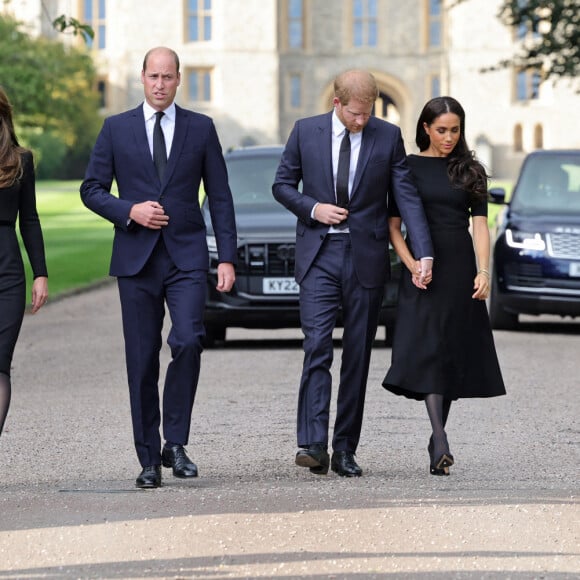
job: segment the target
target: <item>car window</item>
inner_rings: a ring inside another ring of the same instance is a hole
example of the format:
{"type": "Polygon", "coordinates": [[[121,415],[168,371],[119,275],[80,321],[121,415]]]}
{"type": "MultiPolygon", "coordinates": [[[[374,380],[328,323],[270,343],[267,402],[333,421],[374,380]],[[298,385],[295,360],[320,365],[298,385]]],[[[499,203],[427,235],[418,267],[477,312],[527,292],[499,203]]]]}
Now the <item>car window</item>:
{"type": "Polygon", "coordinates": [[[580,155],[565,155],[559,156],[551,155],[541,156],[531,156],[525,164],[513,195],[511,204],[514,209],[520,212],[533,214],[540,213],[580,213],[580,155]]]}
{"type": "Polygon", "coordinates": [[[273,205],[277,203],[272,194],[272,186],[280,160],[280,156],[264,156],[231,158],[226,160],[230,185],[235,205],[273,205]]]}

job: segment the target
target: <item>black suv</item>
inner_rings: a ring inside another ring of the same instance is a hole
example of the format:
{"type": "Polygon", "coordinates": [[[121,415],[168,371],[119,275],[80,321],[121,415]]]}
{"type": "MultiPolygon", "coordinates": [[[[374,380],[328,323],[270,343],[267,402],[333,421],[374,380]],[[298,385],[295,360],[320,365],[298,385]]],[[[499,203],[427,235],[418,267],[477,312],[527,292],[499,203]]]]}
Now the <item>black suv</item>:
{"type": "MultiPolygon", "coordinates": [[[[208,298],[205,311],[206,346],[214,346],[216,341],[225,341],[227,327],[264,328],[300,327],[299,306],[299,288],[294,279],[296,217],[274,199],[271,190],[283,150],[282,146],[258,146],[232,150],[225,154],[225,158],[235,207],[238,238],[238,264],[236,268],[236,282],[230,294],[216,292],[217,252],[207,203],[203,204],[204,217],[208,228],[207,236],[210,253],[210,269],[208,279],[208,298]]],[[[380,317],[380,324],[385,326],[385,339],[388,343],[392,336],[401,264],[395,253],[391,250],[392,280],[386,285],[384,299],[380,317]]]]}
{"type": "MultiPolygon", "coordinates": [[[[511,198],[504,211],[499,214],[497,235],[493,255],[493,269],[490,302],[490,320],[495,329],[515,329],[518,324],[518,314],[552,314],[564,316],[580,316],[580,150],[544,150],[529,154],[524,161],[511,198]]],[[[494,203],[505,203],[505,190],[493,189],[489,192],[494,203]]]]}

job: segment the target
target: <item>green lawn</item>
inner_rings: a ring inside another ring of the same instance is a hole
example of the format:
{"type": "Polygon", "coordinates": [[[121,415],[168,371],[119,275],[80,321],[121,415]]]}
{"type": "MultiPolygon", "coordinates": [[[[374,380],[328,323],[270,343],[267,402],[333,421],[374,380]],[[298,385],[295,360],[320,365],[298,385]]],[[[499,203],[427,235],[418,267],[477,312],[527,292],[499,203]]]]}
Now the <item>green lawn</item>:
{"type": "MultiPolygon", "coordinates": [[[[51,298],[72,290],[87,286],[97,281],[107,279],[113,233],[113,227],[111,223],[101,218],[86,208],[80,200],[79,189],[80,181],[38,181],[37,186],[37,205],[43,231],[49,276],[49,290],[51,298]]],[[[30,301],[31,270],[25,257],[27,277],[27,301],[30,301]]]]}

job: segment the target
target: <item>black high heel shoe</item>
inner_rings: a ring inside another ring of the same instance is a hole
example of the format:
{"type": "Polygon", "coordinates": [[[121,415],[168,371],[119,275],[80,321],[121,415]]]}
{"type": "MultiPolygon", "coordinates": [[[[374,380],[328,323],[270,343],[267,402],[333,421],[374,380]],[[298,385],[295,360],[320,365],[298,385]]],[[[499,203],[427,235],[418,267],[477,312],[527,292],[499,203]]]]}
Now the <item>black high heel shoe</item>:
{"type": "Polygon", "coordinates": [[[454,464],[454,460],[453,456],[449,453],[445,453],[440,456],[437,461],[434,461],[433,454],[433,441],[432,436],[429,441],[428,447],[428,451],[430,458],[430,474],[438,476],[450,476],[449,467],[454,464]]]}

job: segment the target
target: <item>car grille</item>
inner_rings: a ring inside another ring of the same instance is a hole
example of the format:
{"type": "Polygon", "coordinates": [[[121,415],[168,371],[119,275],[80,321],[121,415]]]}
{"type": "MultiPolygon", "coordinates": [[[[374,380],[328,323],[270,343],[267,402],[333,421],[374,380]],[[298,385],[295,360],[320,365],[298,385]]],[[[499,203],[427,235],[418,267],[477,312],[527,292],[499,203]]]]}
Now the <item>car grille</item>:
{"type": "Polygon", "coordinates": [[[542,268],[540,264],[512,263],[506,265],[505,270],[506,282],[508,285],[527,286],[535,286],[539,287],[544,286],[545,282],[543,277],[542,268]]]}
{"type": "Polygon", "coordinates": [[[541,265],[537,264],[531,264],[511,263],[506,265],[505,270],[505,283],[510,290],[514,290],[518,289],[522,290],[526,289],[533,292],[538,292],[542,291],[550,293],[570,295],[570,294],[577,295],[580,293],[580,278],[553,278],[545,277],[541,265]]]}
{"type": "Polygon", "coordinates": [[[295,243],[253,243],[243,245],[238,248],[238,264],[236,270],[238,274],[243,275],[268,276],[293,276],[295,263],[295,243]]]}
{"type": "Polygon", "coordinates": [[[565,233],[552,233],[547,235],[547,246],[549,255],[562,259],[580,259],[580,235],[565,233]]]}

